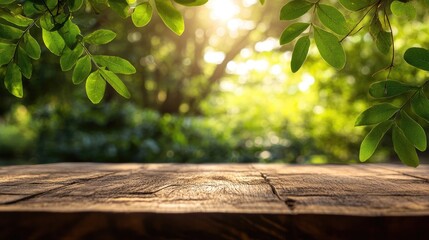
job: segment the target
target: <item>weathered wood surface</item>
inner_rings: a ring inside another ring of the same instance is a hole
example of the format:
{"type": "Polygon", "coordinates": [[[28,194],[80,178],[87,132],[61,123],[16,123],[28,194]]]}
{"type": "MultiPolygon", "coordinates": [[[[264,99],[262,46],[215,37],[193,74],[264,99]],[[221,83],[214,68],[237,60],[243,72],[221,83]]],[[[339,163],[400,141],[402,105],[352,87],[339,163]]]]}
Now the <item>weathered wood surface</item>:
{"type": "Polygon", "coordinates": [[[380,238],[429,239],[429,165],[423,165],[416,169],[395,165],[382,164],[372,165],[338,165],[316,166],[301,165],[223,164],[188,165],[166,164],[120,164],[65,163],[59,164],[1,167],[0,172],[0,239],[23,239],[76,238],[101,239],[120,237],[124,239],[147,237],[153,238],[244,239],[324,238],[328,239],[355,238],[380,238]]]}

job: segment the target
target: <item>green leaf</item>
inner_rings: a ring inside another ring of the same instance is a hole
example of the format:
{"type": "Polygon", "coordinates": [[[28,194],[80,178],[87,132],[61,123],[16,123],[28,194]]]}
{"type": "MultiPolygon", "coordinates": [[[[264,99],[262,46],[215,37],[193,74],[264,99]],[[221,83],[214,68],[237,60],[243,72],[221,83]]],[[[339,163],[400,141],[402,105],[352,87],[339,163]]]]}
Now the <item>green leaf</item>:
{"type": "Polygon", "coordinates": [[[33,23],[33,20],[31,19],[18,14],[16,15],[6,12],[0,12],[0,17],[8,22],[20,27],[26,27],[33,23]]]}
{"type": "Polygon", "coordinates": [[[41,49],[39,43],[31,36],[29,32],[27,32],[24,36],[24,38],[23,47],[26,52],[28,55],[30,57],[35,60],[37,60],[40,58],[41,54],[41,49]]]}
{"type": "Polygon", "coordinates": [[[419,92],[416,96],[415,95],[411,101],[411,105],[414,112],[415,113],[420,117],[429,122],[429,101],[425,95],[423,91],[419,91],[419,92]]]}
{"type": "Polygon", "coordinates": [[[123,18],[126,18],[130,16],[130,8],[126,0],[110,0],[108,1],[111,8],[112,9],[120,16],[123,18]]]}
{"type": "Polygon", "coordinates": [[[14,55],[15,49],[16,44],[12,44],[0,42],[0,66],[2,66],[8,64],[12,59],[14,55]]]}
{"type": "Polygon", "coordinates": [[[425,151],[427,147],[427,140],[425,132],[423,128],[413,119],[404,111],[401,111],[401,117],[398,122],[398,125],[401,129],[411,144],[412,143],[418,150],[422,151],[425,151]]]}
{"type": "Polygon", "coordinates": [[[109,71],[111,71],[115,73],[124,74],[132,74],[136,73],[136,70],[132,64],[128,61],[120,57],[112,56],[97,55],[93,57],[96,63],[104,67],[107,67],[109,71]]]}
{"type": "Polygon", "coordinates": [[[309,2],[302,0],[294,0],[287,3],[287,4],[282,7],[280,15],[280,20],[292,20],[300,17],[306,13],[313,7],[314,3],[309,2]]]}
{"type": "Polygon", "coordinates": [[[42,12],[44,8],[43,6],[32,1],[25,1],[23,4],[23,12],[25,16],[30,17],[36,14],[38,14],[42,12]]]}
{"type": "Polygon", "coordinates": [[[173,0],[177,3],[185,6],[198,6],[203,5],[209,1],[207,0],[173,0]]]}
{"type": "Polygon", "coordinates": [[[393,141],[394,150],[397,154],[400,159],[404,164],[409,166],[416,167],[419,165],[419,159],[415,149],[413,145],[408,141],[403,132],[398,126],[394,126],[393,129],[392,139],[393,141]]]}
{"type": "Polygon", "coordinates": [[[102,77],[99,70],[96,71],[90,74],[86,81],[86,87],[85,85],[87,95],[90,100],[93,104],[98,104],[103,98],[105,91],[106,86],[106,82],[102,77]]]}
{"type": "Polygon", "coordinates": [[[58,32],[64,40],[69,49],[74,49],[78,43],[78,41],[81,32],[79,27],[69,19],[58,31],[58,32]]]}
{"type": "Polygon", "coordinates": [[[181,35],[184,31],[185,28],[183,16],[181,14],[173,5],[170,0],[155,0],[155,3],[158,13],[165,25],[178,35],[181,35]]]}
{"type": "Polygon", "coordinates": [[[391,127],[393,123],[393,121],[386,121],[378,124],[369,132],[362,142],[360,147],[359,158],[361,162],[363,162],[367,160],[373,155],[379,144],[382,139],[386,133],[391,127]]]}
{"type": "Polygon", "coordinates": [[[148,24],[150,21],[152,17],[153,10],[151,5],[147,2],[145,3],[143,3],[137,6],[131,16],[132,20],[132,21],[136,27],[142,27],[148,24]]]}
{"type": "Polygon", "coordinates": [[[321,23],[328,28],[334,32],[340,35],[344,35],[348,34],[349,30],[347,25],[346,20],[342,13],[335,8],[331,6],[323,4],[318,4],[317,7],[317,15],[321,23]]]}
{"type": "Polygon", "coordinates": [[[317,27],[314,27],[314,38],[318,49],[323,59],[332,66],[338,69],[342,69],[345,65],[346,61],[346,56],[342,46],[336,36],[332,34],[317,27]]]}
{"type": "Polygon", "coordinates": [[[355,123],[355,126],[359,126],[376,124],[390,119],[399,109],[400,108],[396,107],[389,103],[380,103],[382,104],[375,105],[369,108],[360,114],[357,119],[355,123]]]}
{"type": "Polygon", "coordinates": [[[70,12],[75,12],[77,11],[83,6],[84,0],[69,0],[68,3],[69,8],[70,12]]]}
{"type": "Polygon", "coordinates": [[[20,69],[20,70],[22,74],[25,78],[30,79],[32,75],[32,65],[31,60],[23,48],[19,47],[18,52],[17,58],[15,60],[20,69]]]}
{"type": "Polygon", "coordinates": [[[346,8],[353,11],[359,11],[365,9],[365,8],[370,6],[373,5],[379,1],[377,0],[339,0],[340,3],[346,8]]]}
{"type": "Polygon", "coordinates": [[[380,32],[379,32],[376,38],[376,45],[380,52],[384,54],[388,54],[391,48],[392,44],[392,36],[390,32],[382,31],[380,32]]]}
{"type": "Polygon", "coordinates": [[[55,27],[55,21],[52,15],[49,14],[49,12],[47,12],[40,18],[39,23],[40,21],[40,26],[44,29],[50,31],[54,29],[55,27]]]}
{"type": "Polygon", "coordinates": [[[6,5],[14,2],[17,0],[0,0],[0,4],[2,5],[6,5]]]}
{"type": "Polygon", "coordinates": [[[22,76],[20,70],[20,69],[17,64],[16,64],[12,62],[8,64],[8,65],[5,76],[4,81],[5,86],[10,93],[15,96],[22,99],[23,95],[22,76]]]}
{"type": "Polygon", "coordinates": [[[84,40],[86,43],[93,44],[97,45],[106,44],[110,42],[114,39],[116,38],[116,33],[110,30],[102,29],[98,30],[97,30],[88,35],[84,37],[84,40]]]}
{"type": "Polygon", "coordinates": [[[280,39],[280,44],[283,45],[288,43],[295,39],[297,37],[308,28],[310,24],[309,23],[305,23],[297,22],[299,23],[294,23],[287,27],[283,32],[280,39]]]}
{"type": "Polygon", "coordinates": [[[59,33],[56,31],[51,32],[47,30],[43,29],[42,30],[42,38],[46,47],[54,54],[58,56],[60,56],[62,53],[65,47],[65,42],[59,33]]]}
{"type": "Polygon", "coordinates": [[[128,99],[132,96],[131,95],[126,86],[118,76],[114,73],[110,71],[101,69],[100,72],[102,76],[115,90],[117,92],[124,97],[128,99]]]}
{"type": "Polygon", "coordinates": [[[404,53],[404,58],[407,63],[417,68],[427,71],[429,71],[429,50],[422,48],[414,47],[406,50],[405,55],[404,53]]]}
{"type": "Polygon", "coordinates": [[[22,36],[23,32],[22,30],[14,27],[2,24],[0,24],[0,38],[10,40],[16,40],[20,38],[22,36]]]}
{"type": "Polygon", "coordinates": [[[310,45],[310,40],[308,36],[304,36],[299,39],[295,45],[292,55],[291,62],[291,71],[294,73],[298,71],[301,67],[305,61],[308,54],[309,49],[310,45]]]}
{"type": "Polygon", "coordinates": [[[413,20],[416,16],[416,10],[413,5],[412,2],[405,2],[397,1],[393,1],[390,6],[390,8],[393,14],[398,17],[404,17],[408,19],[409,20],[413,20]]]}
{"type": "Polygon", "coordinates": [[[81,45],[77,45],[75,48],[75,49],[72,50],[66,47],[60,59],[60,63],[62,71],[67,71],[71,70],[76,63],[77,61],[84,51],[83,47],[81,45]]]}
{"type": "Polygon", "coordinates": [[[259,1],[261,4],[262,6],[265,2],[265,0],[259,0],[259,1]]]}
{"type": "Polygon", "coordinates": [[[369,92],[372,97],[377,98],[388,98],[397,96],[409,92],[409,91],[417,89],[417,87],[405,84],[401,82],[397,81],[389,80],[385,80],[387,81],[382,81],[376,82],[370,85],[370,87],[369,92]]]}
{"type": "Polygon", "coordinates": [[[92,67],[91,60],[89,56],[84,56],[77,61],[72,75],[72,82],[77,85],[84,81],[88,77],[91,72],[92,67]]]}

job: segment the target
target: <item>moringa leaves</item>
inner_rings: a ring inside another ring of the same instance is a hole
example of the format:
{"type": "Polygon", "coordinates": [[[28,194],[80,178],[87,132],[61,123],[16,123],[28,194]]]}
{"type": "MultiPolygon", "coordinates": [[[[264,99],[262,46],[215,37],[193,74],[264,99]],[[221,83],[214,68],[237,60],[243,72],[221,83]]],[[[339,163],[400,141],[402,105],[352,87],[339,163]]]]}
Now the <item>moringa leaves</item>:
{"type": "Polygon", "coordinates": [[[85,40],[83,41],[90,44],[99,45],[106,44],[110,42],[116,38],[116,33],[110,30],[102,29],[98,30],[97,30],[85,36],[83,40],[85,40]]]}
{"type": "Polygon", "coordinates": [[[346,35],[349,31],[345,18],[341,12],[335,8],[331,6],[323,4],[318,4],[316,9],[317,9],[316,13],[321,23],[329,29],[333,31],[335,33],[341,35],[346,35]]]}
{"type": "Polygon", "coordinates": [[[392,105],[393,104],[387,103],[380,103],[382,104],[375,105],[366,110],[359,115],[355,123],[355,126],[359,126],[376,124],[390,119],[394,115],[398,112],[399,108],[392,105]]]}
{"type": "Polygon", "coordinates": [[[360,148],[359,157],[360,161],[364,162],[365,161],[369,159],[374,153],[380,142],[386,133],[391,127],[393,125],[393,121],[386,121],[380,123],[373,128],[367,135],[362,142],[360,148]]]}
{"type": "Polygon", "coordinates": [[[283,45],[288,43],[295,39],[297,37],[309,27],[311,25],[308,23],[303,23],[297,22],[299,23],[294,23],[292,24],[284,30],[280,38],[280,44],[283,45]]]}
{"type": "Polygon", "coordinates": [[[413,90],[417,90],[417,87],[405,84],[401,82],[392,80],[385,80],[387,81],[382,81],[376,82],[370,85],[369,92],[370,95],[375,98],[388,98],[398,96],[413,90]]]}
{"type": "Polygon", "coordinates": [[[419,150],[421,151],[425,151],[427,147],[427,138],[424,129],[413,119],[405,112],[401,110],[400,116],[401,116],[398,122],[398,125],[403,132],[406,137],[409,141],[411,143],[419,150]]]}
{"type": "Polygon", "coordinates": [[[291,62],[291,71],[294,73],[298,71],[301,67],[305,61],[307,57],[310,45],[310,40],[308,36],[304,36],[299,39],[295,45],[292,55],[291,62]]]}
{"type": "Polygon", "coordinates": [[[416,167],[419,165],[419,160],[418,156],[414,147],[407,139],[403,132],[398,126],[394,126],[393,129],[392,137],[394,150],[397,154],[401,161],[405,164],[409,166],[416,167]]]}
{"type": "Polygon", "coordinates": [[[184,31],[185,28],[184,23],[184,19],[180,12],[173,5],[170,0],[155,0],[155,3],[158,13],[165,25],[178,35],[181,35],[184,31]]]}
{"type": "Polygon", "coordinates": [[[292,20],[300,17],[309,11],[314,5],[314,3],[309,2],[302,0],[294,0],[287,3],[287,4],[282,7],[280,15],[280,20],[292,20]]]}
{"type": "Polygon", "coordinates": [[[152,17],[153,10],[151,5],[150,5],[148,1],[137,6],[131,16],[133,22],[135,26],[140,27],[142,27],[148,24],[150,21],[152,17]]]}
{"type": "Polygon", "coordinates": [[[122,58],[115,56],[97,55],[93,56],[94,61],[101,66],[105,67],[110,71],[121,74],[132,74],[136,73],[136,70],[132,64],[128,61],[122,58]]]}
{"type": "Polygon", "coordinates": [[[429,50],[422,48],[414,47],[406,50],[405,55],[404,53],[404,58],[407,63],[417,68],[427,71],[429,71],[429,50]]]}
{"type": "Polygon", "coordinates": [[[88,97],[92,103],[96,104],[100,103],[104,96],[106,86],[106,82],[102,77],[99,69],[96,71],[90,74],[86,81],[86,86],[85,84],[86,92],[88,97]]]}
{"type": "Polygon", "coordinates": [[[314,27],[314,38],[318,49],[320,54],[325,61],[332,66],[338,69],[342,69],[345,65],[346,61],[346,56],[342,46],[336,36],[318,27],[314,27]]]}

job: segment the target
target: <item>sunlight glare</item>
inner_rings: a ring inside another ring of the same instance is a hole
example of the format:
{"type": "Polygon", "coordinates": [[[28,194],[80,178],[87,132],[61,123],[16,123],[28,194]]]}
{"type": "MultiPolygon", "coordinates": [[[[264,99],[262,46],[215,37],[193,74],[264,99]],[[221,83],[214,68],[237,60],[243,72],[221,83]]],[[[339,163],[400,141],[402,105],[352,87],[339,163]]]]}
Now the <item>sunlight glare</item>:
{"type": "Polygon", "coordinates": [[[225,1],[215,0],[217,1],[208,1],[207,6],[210,10],[210,18],[215,21],[226,21],[231,19],[237,15],[240,11],[239,7],[235,4],[235,2],[231,0],[225,1]]]}

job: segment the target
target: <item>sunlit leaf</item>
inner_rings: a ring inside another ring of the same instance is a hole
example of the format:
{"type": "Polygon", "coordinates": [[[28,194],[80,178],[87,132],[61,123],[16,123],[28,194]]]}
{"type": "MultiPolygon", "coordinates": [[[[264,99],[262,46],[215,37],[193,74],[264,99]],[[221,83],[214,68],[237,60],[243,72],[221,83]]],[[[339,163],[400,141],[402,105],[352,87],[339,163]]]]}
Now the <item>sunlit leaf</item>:
{"type": "Polygon", "coordinates": [[[303,15],[309,11],[314,5],[314,3],[309,2],[302,0],[293,0],[284,5],[281,10],[280,17],[281,20],[292,20],[302,16],[303,15]]]}
{"type": "Polygon", "coordinates": [[[409,91],[417,89],[417,87],[410,85],[397,81],[389,80],[385,80],[387,81],[382,81],[376,82],[370,85],[369,92],[372,97],[377,98],[386,98],[393,97],[409,92],[409,91]]]}
{"type": "Polygon", "coordinates": [[[22,30],[14,27],[2,24],[0,24],[0,38],[10,40],[16,40],[20,38],[22,36],[23,32],[22,30]]]}
{"type": "Polygon", "coordinates": [[[84,40],[86,43],[99,45],[104,44],[106,44],[110,42],[114,39],[116,38],[116,33],[110,30],[103,29],[99,29],[84,37],[84,40]]]}
{"type": "Polygon", "coordinates": [[[317,27],[314,27],[314,38],[318,49],[323,59],[332,66],[338,69],[342,69],[345,65],[346,61],[346,56],[342,46],[336,36],[332,34],[317,27]]]}
{"type": "Polygon", "coordinates": [[[84,81],[88,77],[91,72],[92,67],[91,60],[89,56],[84,56],[77,61],[75,67],[73,71],[72,78],[72,82],[75,84],[79,84],[84,81]]]}
{"type": "Polygon", "coordinates": [[[389,103],[380,103],[382,104],[375,105],[369,108],[360,114],[357,119],[355,123],[355,126],[359,126],[376,124],[390,119],[399,109],[400,108],[396,107],[389,103]]]}
{"type": "Polygon", "coordinates": [[[62,53],[65,47],[65,42],[59,33],[55,31],[53,32],[47,31],[49,30],[42,29],[42,36],[45,46],[54,54],[58,56],[60,56],[62,53]]]}
{"type": "Polygon", "coordinates": [[[150,21],[152,17],[153,10],[151,5],[147,2],[145,3],[143,3],[137,6],[131,16],[133,22],[135,26],[140,27],[142,27],[148,24],[150,21]]]}
{"type": "Polygon", "coordinates": [[[297,22],[299,23],[294,23],[287,27],[283,32],[280,38],[280,44],[283,45],[288,43],[295,39],[297,37],[309,27],[311,25],[308,23],[303,23],[297,22]]]}
{"type": "Polygon", "coordinates": [[[21,27],[26,27],[33,23],[33,20],[29,18],[25,17],[21,15],[12,15],[11,13],[5,12],[0,12],[0,17],[8,22],[21,27]]]}
{"type": "Polygon", "coordinates": [[[107,68],[110,71],[121,74],[132,74],[136,73],[136,70],[134,66],[128,61],[120,57],[112,56],[97,55],[93,57],[96,63],[100,65],[107,68]]]}
{"type": "Polygon", "coordinates": [[[8,64],[12,59],[14,55],[15,49],[16,44],[12,44],[0,42],[0,66],[2,66],[8,64]]]}
{"type": "Polygon", "coordinates": [[[117,92],[124,97],[128,99],[132,96],[131,95],[126,86],[118,76],[114,73],[110,71],[101,69],[100,72],[102,76],[115,90],[117,92]]]}
{"type": "Polygon", "coordinates": [[[292,55],[291,62],[291,71],[295,73],[299,70],[305,61],[307,57],[310,45],[310,40],[308,36],[304,36],[299,39],[295,45],[292,55]]]}
{"type": "Polygon", "coordinates": [[[317,11],[317,15],[321,23],[328,28],[334,32],[340,35],[346,35],[349,31],[345,18],[341,12],[335,8],[331,6],[323,4],[318,4],[317,11]]]}
{"type": "Polygon", "coordinates": [[[366,8],[378,2],[380,0],[339,0],[340,3],[346,8],[353,11],[358,11],[366,8]]]}
{"type": "Polygon", "coordinates": [[[406,50],[405,55],[404,53],[404,58],[407,63],[417,68],[424,70],[429,71],[429,50],[422,48],[414,47],[406,50]]]}
{"type": "Polygon", "coordinates": [[[367,135],[362,142],[360,147],[359,160],[363,162],[367,160],[373,155],[379,144],[382,139],[386,133],[391,127],[393,123],[393,121],[386,121],[380,123],[373,128],[367,135]]]}
{"type": "Polygon", "coordinates": [[[73,49],[75,48],[78,43],[78,39],[79,37],[81,32],[79,27],[69,19],[58,31],[58,32],[64,40],[68,48],[73,49]]]}
{"type": "Polygon", "coordinates": [[[86,81],[86,85],[85,86],[87,95],[90,100],[93,104],[97,104],[100,103],[104,96],[106,86],[106,82],[102,77],[99,70],[97,70],[89,75],[86,81]]]}
{"type": "Polygon", "coordinates": [[[173,5],[170,0],[155,0],[155,3],[158,13],[165,25],[178,35],[181,35],[184,31],[185,28],[183,16],[181,14],[173,5]]]}
{"type": "Polygon", "coordinates": [[[411,101],[411,105],[414,112],[415,113],[422,118],[428,122],[429,122],[429,100],[425,95],[423,91],[420,91],[416,96],[415,95],[411,101]]]}
{"type": "Polygon", "coordinates": [[[18,52],[17,59],[16,57],[16,62],[19,67],[22,74],[25,78],[30,79],[32,75],[32,65],[31,60],[23,48],[19,47],[18,52]]]}
{"type": "MultiPolygon", "coordinates": [[[[174,0],[174,2],[176,2],[182,5],[187,6],[198,6],[203,5],[209,1],[207,0],[174,0]]],[[[261,2],[262,4],[264,3],[262,2],[261,2]]]]}
{"type": "Polygon", "coordinates": [[[82,46],[81,45],[77,45],[75,48],[75,49],[72,50],[66,47],[60,59],[60,63],[62,71],[67,71],[71,70],[78,60],[82,54],[84,50],[82,46]]]}
{"type": "Polygon", "coordinates": [[[398,126],[394,126],[393,129],[392,139],[393,141],[394,150],[397,154],[401,161],[405,164],[409,166],[416,167],[419,165],[419,159],[414,146],[408,141],[403,132],[398,126]]]}
{"type": "Polygon", "coordinates": [[[423,128],[413,119],[404,111],[401,111],[401,117],[398,122],[398,126],[400,127],[404,134],[407,138],[417,149],[421,151],[425,151],[427,147],[427,140],[425,132],[423,128]]]}
{"type": "Polygon", "coordinates": [[[8,64],[8,65],[5,76],[4,81],[5,86],[8,91],[13,95],[19,98],[22,98],[23,96],[22,76],[18,65],[12,62],[8,64]]]}
{"type": "Polygon", "coordinates": [[[414,19],[416,16],[416,10],[414,7],[412,2],[404,2],[395,0],[391,3],[390,8],[392,12],[395,16],[402,17],[404,17],[410,20],[414,19]]]}
{"type": "Polygon", "coordinates": [[[35,60],[37,60],[40,58],[41,54],[41,49],[39,44],[36,39],[35,39],[27,32],[24,36],[24,38],[23,47],[26,52],[28,55],[30,57],[35,60]]]}

